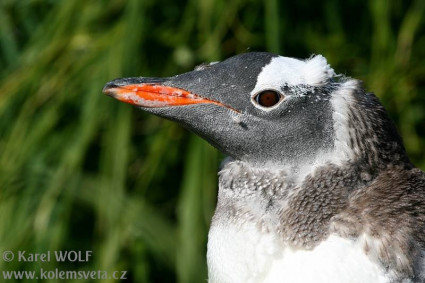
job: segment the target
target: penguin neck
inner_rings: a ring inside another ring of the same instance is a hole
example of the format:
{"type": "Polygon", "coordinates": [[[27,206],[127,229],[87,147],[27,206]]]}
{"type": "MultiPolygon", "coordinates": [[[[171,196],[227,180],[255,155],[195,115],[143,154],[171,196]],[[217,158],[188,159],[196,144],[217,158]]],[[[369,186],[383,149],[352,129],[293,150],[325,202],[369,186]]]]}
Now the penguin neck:
{"type": "Polygon", "coordinates": [[[330,163],[311,168],[311,172],[307,174],[305,168],[301,170],[290,166],[280,168],[276,167],[260,168],[251,166],[251,164],[242,161],[227,159],[223,164],[222,169],[219,174],[219,192],[216,213],[213,222],[222,221],[228,225],[254,225],[260,233],[273,233],[290,245],[308,249],[315,247],[318,243],[329,235],[331,217],[338,214],[347,206],[348,197],[352,190],[363,186],[372,181],[373,177],[369,171],[361,171],[359,165],[347,163],[343,166],[330,163]],[[298,231],[306,231],[302,235],[298,231]]]}

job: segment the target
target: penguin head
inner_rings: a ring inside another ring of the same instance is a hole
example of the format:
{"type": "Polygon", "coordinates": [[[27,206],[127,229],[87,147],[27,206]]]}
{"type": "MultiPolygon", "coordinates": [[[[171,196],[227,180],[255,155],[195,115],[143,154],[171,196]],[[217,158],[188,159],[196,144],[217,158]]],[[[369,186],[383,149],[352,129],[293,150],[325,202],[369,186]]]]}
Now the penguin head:
{"type": "Polygon", "coordinates": [[[354,158],[357,149],[353,146],[353,133],[350,129],[350,110],[354,104],[361,105],[356,93],[363,93],[357,80],[338,81],[334,71],[323,56],[318,55],[305,60],[284,57],[269,53],[252,52],[235,56],[223,61],[199,66],[193,71],[167,78],[150,78],[140,77],[116,79],[106,84],[103,92],[121,101],[135,105],[143,110],[177,122],[199,135],[225,154],[233,158],[258,166],[273,166],[320,163],[329,160],[354,158]]]}

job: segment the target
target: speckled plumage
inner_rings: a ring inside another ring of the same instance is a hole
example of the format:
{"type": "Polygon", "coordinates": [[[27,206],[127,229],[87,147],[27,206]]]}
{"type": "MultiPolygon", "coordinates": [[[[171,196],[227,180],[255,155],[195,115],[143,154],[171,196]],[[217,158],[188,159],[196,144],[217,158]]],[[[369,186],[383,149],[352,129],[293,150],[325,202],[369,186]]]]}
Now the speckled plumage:
{"type": "Polygon", "coordinates": [[[285,183],[286,172],[278,171],[265,173],[264,169],[249,168],[246,164],[236,161],[229,161],[220,173],[220,193],[215,218],[237,226],[247,222],[255,223],[260,231],[277,234],[284,245],[306,249],[314,249],[320,242],[331,234],[360,241],[366,254],[382,263],[386,270],[391,273],[391,277],[396,283],[406,278],[415,278],[410,282],[423,282],[424,262],[423,254],[425,239],[425,218],[423,212],[425,208],[425,176],[421,170],[390,166],[377,173],[377,178],[371,179],[364,169],[337,166],[330,164],[320,167],[298,187],[294,184],[285,183]],[[368,235],[367,240],[363,235],[368,235]]]}
{"type": "Polygon", "coordinates": [[[359,81],[336,75],[321,55],[303,61],[265,53],[245,53],[222,62],[202,66],[191,72],[170,78],[160,79],[137,78],[114,81],[109,85],[118,86],[136,82],[140,84],[160,84],[188,91],[223,104],[202,104],[172,107],[151,108],[140,104],[142,109],[178,122],[197,133],[230,157],[223,162],[219,175],[218,201],[209,236],[208,251],[209,276],[211,283],[264,282],[411,282],[416,283],[425,282],[425,174],[410,163],[399,135],[376,96],[365,91],[359,81]],[[282,93],[283,99],[272,107],[257,106],[255,98],[258,93],[268,89],[282,93]]]}

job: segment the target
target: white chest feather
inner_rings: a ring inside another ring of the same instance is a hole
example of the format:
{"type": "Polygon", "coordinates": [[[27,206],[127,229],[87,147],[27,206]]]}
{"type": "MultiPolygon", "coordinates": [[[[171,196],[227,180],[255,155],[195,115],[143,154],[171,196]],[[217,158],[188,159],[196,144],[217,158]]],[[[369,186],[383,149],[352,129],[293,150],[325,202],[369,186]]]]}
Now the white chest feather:
{"type": "Polygon", "coordinates": [[[294,249],[284,245],[270,233],[260,233],[255,225],[248,224],[238,228],[219,224],[212,227],[209,234],[208,253],[209,283],[275,283],[279,282],[296,283],[306,283],[310,282],[319,283],[323,282],[330,283],[352,283],[356,282],[363,283],[391,282],[384,270],[378,263],[371,260],[364,252],[360,243],[332,235],[312,250],[294,249]]]}

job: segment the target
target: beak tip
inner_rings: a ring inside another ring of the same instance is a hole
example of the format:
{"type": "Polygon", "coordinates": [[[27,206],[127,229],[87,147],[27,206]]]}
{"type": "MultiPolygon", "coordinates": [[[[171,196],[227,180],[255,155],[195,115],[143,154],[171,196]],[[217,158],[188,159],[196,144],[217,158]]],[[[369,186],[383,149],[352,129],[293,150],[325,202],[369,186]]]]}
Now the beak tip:
{"type": "Polygon", "coordinates": [[[114,88],[115,90],[118,86],[113,82],[115,81],[111,81],[111,82],[106,83],[102,90],[103,93],[109,96],[111,96],[115,93],[114,88]]]}

